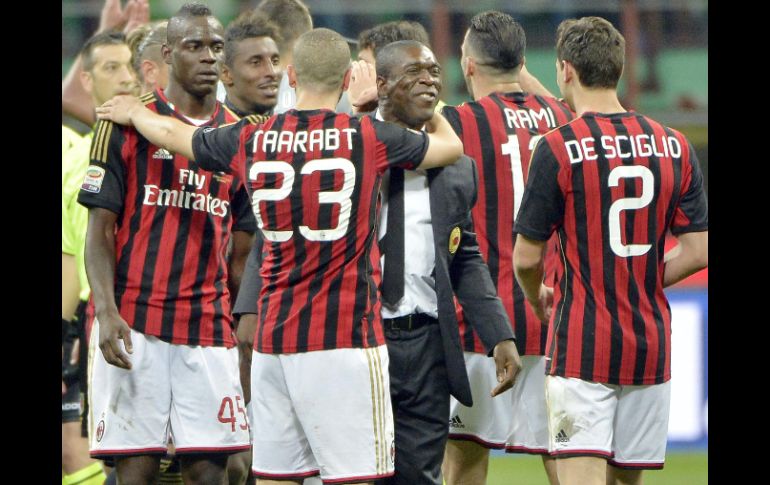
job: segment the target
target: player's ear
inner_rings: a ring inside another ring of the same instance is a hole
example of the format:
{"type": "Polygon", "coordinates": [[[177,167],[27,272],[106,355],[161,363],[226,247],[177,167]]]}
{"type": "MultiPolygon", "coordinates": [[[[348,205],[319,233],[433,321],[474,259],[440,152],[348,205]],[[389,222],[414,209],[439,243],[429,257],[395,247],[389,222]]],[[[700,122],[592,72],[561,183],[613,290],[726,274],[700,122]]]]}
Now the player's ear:
{"type": "Polygon", "coordinates": [[[566,60],[562,60],[562,71],[563,79],[562,77],[563,82],[567,83],[572,82],[575,77],[576,77],[576,73],[572,64],[566,60]]]}
{"type": "Polygon", "coordinates": [[[475,59],[471,57],[467,57],[465,60],[465,64],[463,68],[463,74],[467,77],[472,75],[475,73],[476,67],[475,59]]]}
{"type": "Polygon", "coordinates": [[[345,91],[348,89],[352,73],[352,69],[349,67],[346,71],[343,78],[342,90],[345,91]]]}
{"type": "Polygon", "coordinates": [[[377,76],[376,81],[377,87],[378,99],[388,99],[388,80],[381,76],[377,76]]]}
{"type": "Polygon", "coordinates": [[[79,76],[81,84],[86,92],[91,95],[93,86],[93,80],[90,72],[85,71],[81,71],[79,76]]]}
{"type": "Polygon", "coordinates": [[[286,73],[288,77],[289,86],[296,89],[297,80],[296,76],[296,72],[294,67],[292,64],[288,64],[286,68],[286,73]]]}
{"type": "Polygon", "coordinates": [[[232,74],[229,68],[225,63],[221,63],[221,68],[220,79],[225,86],[230,87],[234,85],[234,82],[232,78],[232,74]]]}

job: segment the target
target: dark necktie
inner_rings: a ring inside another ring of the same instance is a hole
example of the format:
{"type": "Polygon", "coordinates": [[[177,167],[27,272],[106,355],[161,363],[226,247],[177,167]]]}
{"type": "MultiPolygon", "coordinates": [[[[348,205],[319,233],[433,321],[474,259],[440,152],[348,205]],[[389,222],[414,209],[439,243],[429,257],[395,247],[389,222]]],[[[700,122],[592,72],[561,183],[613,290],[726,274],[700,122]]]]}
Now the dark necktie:
{"type": "Polygon", "coordinates": [[[387,243],[383,276],[382,294],[385,302],[393,306],[403,297],[404,289],[404,170],[400,168],[391,168],[388,199],[386,237],[387,243]]]}

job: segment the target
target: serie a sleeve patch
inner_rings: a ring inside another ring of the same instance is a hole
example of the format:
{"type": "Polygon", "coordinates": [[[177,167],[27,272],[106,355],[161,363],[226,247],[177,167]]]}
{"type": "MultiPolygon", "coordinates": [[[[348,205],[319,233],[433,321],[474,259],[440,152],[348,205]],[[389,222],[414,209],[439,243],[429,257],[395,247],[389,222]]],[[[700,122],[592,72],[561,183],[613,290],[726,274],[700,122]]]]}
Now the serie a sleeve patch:
{"type": "Polygon", "coordinates": [[[90,165],[87,170],[82,184],[80,189],[93,193],[99,193],[105,176],[105,169],[95,165],[90,165]]]}

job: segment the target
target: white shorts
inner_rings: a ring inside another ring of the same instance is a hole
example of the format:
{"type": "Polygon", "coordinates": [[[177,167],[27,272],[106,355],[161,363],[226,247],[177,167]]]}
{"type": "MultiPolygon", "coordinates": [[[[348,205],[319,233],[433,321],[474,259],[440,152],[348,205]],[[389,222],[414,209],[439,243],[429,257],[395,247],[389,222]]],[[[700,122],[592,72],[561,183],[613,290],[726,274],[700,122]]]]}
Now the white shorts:
{"type": "Polygon", "coordinates": [[[325,483],[372,480],[394,475],[394,428],[389,386],[389,360],[386,345],[373,348],[348,348],[289,354],[268,354],[253,352],[251,371],[253,426],[254,431],[252,471],[258,478],[294,480],[319,474],[325,483]]]}
{"type": "Polygon", "coordinates": [[[511,431],[506,444],[506,452],[548,455],[549,434],[548,429],[548,419],[545,395],[545,356],[536,355],[532,356],[521,356],[522,368],[512,389],[513,407],[511,426],[511,431]]]}
{"type": "Polygon", "coordinates": [[[232,453],[249,449],[249,431],[238,372],[238,356],[236,348],[192,346],[171,344],[132,330],[133,354],[128,354],[133,369],[127,370],[108,364],[98,346],[99,327],[98,322],[93,326],[89,347],[89,444],[92,457],[165,453],[169,439],[173,439],[177,454],[209,452],[214,453],[232,453]]]}
{"type": "Polygon", "coordinates": [[[490,394],[491,390],[498,385],[496,378],[496,368],[494,360],[484,354],[471,352],[464,352],[464,357],[472,394],[473,406],[469,408],[450,396],[450,402],[449,439],[473,441],[486,448],[493,449],[504,449],[509,433],[510,435],[513,404],[511,390],[492,398],[490,394]]]}
{"type": "Polygon", "coordinates": [[[548,405],[550,442],[549,447],[552,456],[560,457],[579,456],[596,456],[606,458],[610,464],[623,468],[646,469],[659,469],[663,467],[667,438],[670,398],[670,382],[653,385],[612,385],[556,376],[546,376],[546,397],[548,405]]]}

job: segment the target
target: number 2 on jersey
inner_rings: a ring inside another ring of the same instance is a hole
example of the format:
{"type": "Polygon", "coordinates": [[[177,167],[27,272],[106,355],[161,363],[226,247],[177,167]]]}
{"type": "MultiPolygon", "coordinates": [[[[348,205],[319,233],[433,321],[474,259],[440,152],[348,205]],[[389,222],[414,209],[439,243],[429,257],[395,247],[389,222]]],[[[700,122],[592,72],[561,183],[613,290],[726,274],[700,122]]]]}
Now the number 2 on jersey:
{"type": "Polygon", "coordinates": [[[653,200],[654,184],[654,176],[648,167],[637,165],[623,165],[615,168],[609,173],[608,182],[608,187],[617,187],[621,178],[642,178],[642,193],[640,197],[627,197],[616,200],[610,207],[608,218],[610,248],[615,254],[621,257],[642,256],[650,250],[652,244],[622,244],[622,231],[620,219],[620,213],[624,210],[637,210],[645,207],[653,200]]]}
{"type": "MultiPolygon", "coordinates": [[[[355,176],[355,167],[349,160],[341,158],[326,158],[313,160],[303,165],[300,175],[310,175],[318,171],[343,171],[343,184],[341,190],[318,191],[318,204],[338,204],[340,209],[338,219],[337,226],[329,229],[312,229],[304,224],[299,226],[299,232],[307,239],[313,241],[332,241],[342,238],[347,231],[352,207],[351,196],[354,190],[355,176]]],[[[288,197],[291,193],[295,178],[294,168],[288,163],[283,161],[263,161],[252,164],[249,173],[249,177],[253,182],[261,174],[282,174],[282,181],[279,187],[253,190],[252,203],[258,226],[262,231],[266,239],[276,242],[286,242],[293,236],[293,230],[271,230],[266,228],[260,211],[260,201],[279,201],[288,197]]]]}

